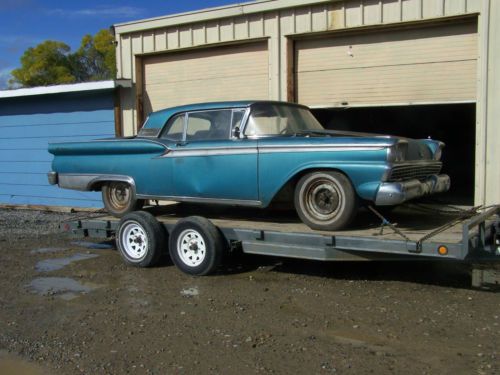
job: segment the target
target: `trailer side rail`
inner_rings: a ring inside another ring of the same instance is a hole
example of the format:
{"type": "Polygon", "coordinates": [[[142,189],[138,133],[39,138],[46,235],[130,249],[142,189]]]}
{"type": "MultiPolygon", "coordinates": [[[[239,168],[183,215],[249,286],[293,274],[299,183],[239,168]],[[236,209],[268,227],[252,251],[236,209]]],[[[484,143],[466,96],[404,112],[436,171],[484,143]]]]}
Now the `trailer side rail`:
{"type": "MultiPolygon", "coordinates": [[[[338,234],[331,235],[308,233],[277,231],[246,228],[236,228],[226,224],[218,226],[227,241],[234,246],[241,246],[244,252],[248,253],[320,260],[362,260],[385,259],[448,259],[452,260],[489,259],[499,260],[500,256],[497,244],[490,245],[487,243],[488,231],[485,223],[500,213],[500,204],[490,208],[482,213],[474,215],[462,224],[462,237],[455,242],[435,242],[431,240],[433,233],[439,233],[439,227],[418,241],[409,240],[406,236],[402,240],[386,239],[378,237],[344,235],[338,234]]],[[[77,235],[92,237],[111,237],[118,228],[118,220],[101,217],[66,222],[62,224],[63,229],[77,235]]],[[[176,223],[163,223],[169,233],[176,223]]],[[[498,216],[494,219],[498,228],[498,216]]]]}

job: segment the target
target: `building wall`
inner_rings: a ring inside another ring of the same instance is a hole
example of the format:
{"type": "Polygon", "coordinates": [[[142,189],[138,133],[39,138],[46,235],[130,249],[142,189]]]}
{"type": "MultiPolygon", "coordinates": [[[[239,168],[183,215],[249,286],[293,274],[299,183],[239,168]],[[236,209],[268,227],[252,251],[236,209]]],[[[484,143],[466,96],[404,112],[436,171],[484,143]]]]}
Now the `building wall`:
{"type": "Polygon", "coordinates": [[[72,93],[9,98],[0,98],[0,204],[64,206],[79,207],[103,207],[99,193],[66,190],[48,184],[47,175],[51,168],[52,155],[47,152],[48,142],[76,141],[115,136],[113,90],[101,92],[72,93]]]}
{"type": "Polygon", "coordinates": [[[500,93],[500,2],[496,0],[484,0],[480,18],[480,33],[482,37],[481,55],[482,65],[478,80],[481,82],[477,112],[477,133],[476,174],[476,202],[488,205],[500,203],[500,93]]]}
{"type": "MultiPolygon", "coordinates": [[[[343,0],[324,1],[312,0],[270,0],[225,7],[116,25],[118,77],[131,79],[134,86],[136,81],[136,57],[145,55],[232,43],[264,38],[268,40],[269,54],[269,98],[279,100],[293,100],[293,84],[290,73],[293,56],[292,39],[304,35],[339,32],[345,30],[369,29],[373,27],[417,24],[421,22],[455,18],[469,15],[478,17],[479,39],[477,83],[476,168],[475,202],[479,204],[500,202],[500,190],[498,166],[500,162],[500,154],[494,136],[498,133],[498,106],[493,104],[500,102],[499,78],[498,67],[500,62],[498,54],[500,13],[498,1],[494,0],[343,0]]],[[[137,128],[137,114],[135,110],[135,86],[130,90],[122,91],[122,118],[124,134],[134,134],[137,128]]]]}
{"type": "MultiPolygon", "coordinates": [[[[262,38],[268,38],[269,54],[270,99],[283,100],[288,99],[288,64],[289,58],[288,37],[296,35],[379,25],[388,25],[404,22],[410,22],[478,13],[481,8],[481,0],[361,0],[339,1],[291,1],[275,0],[224,7],[219,9],[161,18],[116,26],[117,40],[117,65],[119,78],[132,79],[134,85],[136,81],[136,56],[180,50],[262,38]]],[[[130,90],[122,90],[122,118],[125,134],[132,134],[137,130],[135,107],[135,87],[130,90]]]]}

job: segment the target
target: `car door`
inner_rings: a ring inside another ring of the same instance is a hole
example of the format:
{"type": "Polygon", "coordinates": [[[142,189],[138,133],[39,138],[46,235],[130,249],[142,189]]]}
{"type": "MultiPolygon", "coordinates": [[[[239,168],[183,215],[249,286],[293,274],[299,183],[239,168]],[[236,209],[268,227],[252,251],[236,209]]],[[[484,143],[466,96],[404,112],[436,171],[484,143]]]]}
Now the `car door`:
{"type": "Polygon", "coordinates": [[[172,166],[175,195],[189,199],[204,201],[220,201],[228,203],[243,203],[257,205],[258,201],[257,144],[255,140],[247,139],[241,139],[233,136],[233,129],[240,126],[245,114],[245,109],[216,109],[212,110],[194,111],[186,113],[184,139],[173,146],[169,156],[173,162],[172,166]]]}
{"type": "Polygon", "coordinates": [[[158,139],[156,141],[166,146],[167,150],[163,155],[159,156],[150,157],[142,163],[138,169],[141,176],[140,180],[136,181],[138,194],[145,197],[158,198],[175,196],[175,192],[173,176],[173,160],[170,156],[171,150],[175,149],[177,143],[182,142],[184,138],[185,124],[185,113],[181,113],[173,116],[168,120],[158,139]]]}

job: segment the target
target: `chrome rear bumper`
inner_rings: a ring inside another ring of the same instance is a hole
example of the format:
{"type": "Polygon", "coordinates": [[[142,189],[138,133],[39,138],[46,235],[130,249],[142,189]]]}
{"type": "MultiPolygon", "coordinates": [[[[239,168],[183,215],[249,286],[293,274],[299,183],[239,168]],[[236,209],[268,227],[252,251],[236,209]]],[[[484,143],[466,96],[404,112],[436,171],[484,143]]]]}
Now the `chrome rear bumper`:
{"type": "Polygon", "coordinates": [[[441,174],[443,175],[434,175],[429,177],[422,181],[415,179],[399,182],[385,182],[380,185],[378,192],[376,196],[375,204],[379,206],[395,205],[416,198],[426,195],[448,191],[450,187],[450,179],[448,175],[441,174]]]}
{"type": "Polygon", "coordinates": [[[47,175],[49,184],[52,185],[58,184],[58,176],[57,172],[51,171],[50,173],[49,171],[47,175]]]}

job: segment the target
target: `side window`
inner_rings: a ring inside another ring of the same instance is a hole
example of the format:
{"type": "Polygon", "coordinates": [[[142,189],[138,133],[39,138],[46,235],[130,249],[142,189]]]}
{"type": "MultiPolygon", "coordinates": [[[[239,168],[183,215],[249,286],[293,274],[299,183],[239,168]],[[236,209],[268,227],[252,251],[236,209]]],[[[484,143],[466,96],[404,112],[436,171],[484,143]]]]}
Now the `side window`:
{"type": "Polygon", "coordinates": [[[245,114],[245,110],[241,110],[237,109],[238,110],[233,110],[232,119],[231,129],[233,130],[237,127],[241,129],[242,123],[243,118],[245,114]]]}
{"type": "Polygon", "coordinates": [[[186,141],[199,140],[226,140],[230,138],[231,134],[231,118],[232,110],[210,110],[208,111],[193,112],[188,114],[187,130],[186,137],[186,141]]]}
{"type": "Polygon", "coordinates": [[[167,139],[175,141],[179,141],[183,140],[184,126],[184,122],[185,116],[183,113],[172,118],[167,124],[161,135],[161,139],[167,139]]]}
{"type": "Polygon", "coordinates": [[[200,117],[195,114],[189,114],[188,122],[187,135],[187,139],[190,140],[198,138],[202,138],[202,135],[206,134],[210,131],[211,125],[210,120],[202,117],[200,117]]]}

